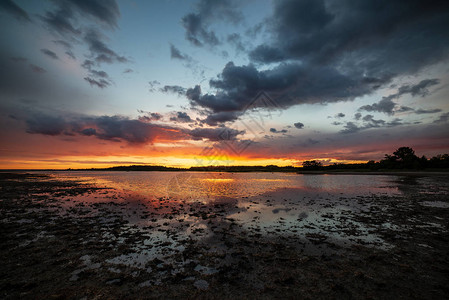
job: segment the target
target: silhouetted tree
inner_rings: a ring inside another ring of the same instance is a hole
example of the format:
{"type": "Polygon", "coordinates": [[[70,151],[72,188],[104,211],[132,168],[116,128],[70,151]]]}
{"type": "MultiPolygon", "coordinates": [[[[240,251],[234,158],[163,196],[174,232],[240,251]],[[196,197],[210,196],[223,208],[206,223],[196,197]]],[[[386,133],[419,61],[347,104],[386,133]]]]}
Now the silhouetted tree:
{"type": "Polygon", "coordinates": [[[313,161],[304,161],[302,164],[302,165],[304,169],[313,170],[320,169],[322,167],[322,163],[315,160],[311,160],[313,161]]]}
{"type": "Polygon", "coordinates": [[[415,155],[415,151],[409,147],[400,147],[391,155],[386,154],[384,159],[380,163],[383,168],[413,168],[417,169],[426,166],[422,162],[422,160],[415,155]]]}
{"type": "Polygon", "coordinates": [[[412,148],[408,147],[400,147],[394,152],[393,153],[399,160],[404,162],[416,160],[418,158],[415,154],[415,152],[412,148]]]}
{"type": "Polygon", "coordinates": [[[449,168],[449,154],[440,154],[431,158],[428,162],[429,167],[434,168],[449,168]]]}

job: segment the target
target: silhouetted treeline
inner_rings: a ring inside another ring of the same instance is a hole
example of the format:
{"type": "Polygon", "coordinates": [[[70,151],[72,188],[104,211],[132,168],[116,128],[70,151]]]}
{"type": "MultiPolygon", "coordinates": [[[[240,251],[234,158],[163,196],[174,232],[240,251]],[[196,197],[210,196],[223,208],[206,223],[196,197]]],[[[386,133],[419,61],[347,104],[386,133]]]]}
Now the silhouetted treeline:
{"type": "Polygon", "coordinates": [[[230,172],[294,172],[301,168],[290,166],[281,167],[274,165],[268,165],[266,166],[214,166],[196,167],[192,167],[188,170],[193,171],[209,171],[230,172]]]}
{"type": "Polygon", "coordinates": [[[136,165],[130,166],[119,166],[107,168],[93,168],[87,170],[104,171],[197,171],[220,172],[294,172],[299,170],[300,168],[295,167],[291,166],[281,167],[275,165],[259,166],[204,166],[200,167],[180,168],[160,166],[136,165]]]}
{"type": "Polygon", "coordinates": [[[368,170],[401,169],[436,169],[449,168],[449,154],[441,154],[428,159],[424,156],[420,157],[416,156],[414,150],[409,147],[400,147],[390,155],[385,153],[385,158],[378,162],[372,160],[366,163],[350,164],[335,163],[331,165],[323,166],[320,162],[314,161],[307,161],[303,162],[303,170],[359,170],[363,169],[368,170]]]}
{"type": "Polygon", "coordinates": [[[282,167],[274,165],[260,166],[208,166],[184,168],[180,168],[160,166],[141,165],[123,166],[119,166],[107,168],[96,169],[92,168],[87,170],[102,171],[197,171],[220,172],[288,172],[311,171],[342,170],[364,170],[369,171],[399,169],[441,169],[445,168],[449,169],[449,154],[438,155],[428,159],[424,156],[420,157],[416,156],[414,150],[409,147],[401,147],[391,154],[385,154],[385,158],[377,162],[373,160],[363,163],[351,164],[335,163],[331,165],[323,166],[321,162],[314,160],[308,161],[304,161],[301,167],[288,166],[282,167]]]}
{"type": "Polygon", "coordinates": [[[141,165],[133,165],[129,166],[118,166],[106,168],[93,168],[88,170],[105,171],[185,171],[189,169],[183,168],[178,168],[161,166],[141,165]]]}

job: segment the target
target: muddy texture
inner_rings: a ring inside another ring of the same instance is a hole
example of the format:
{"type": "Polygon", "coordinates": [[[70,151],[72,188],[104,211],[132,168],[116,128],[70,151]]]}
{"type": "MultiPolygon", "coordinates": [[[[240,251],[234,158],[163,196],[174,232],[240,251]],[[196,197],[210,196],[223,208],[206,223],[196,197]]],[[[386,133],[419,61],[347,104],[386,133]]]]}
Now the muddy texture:
{"type": "Polygon", "coordinates": [[[0,299],[136,299],[169,298],[220,299],[224,298],[241,299],[299,298],[306,299],[446,299],[449,294],[449,202],[446,176],[425,177],[424,184],[416,184],[416,177],[397,177],[401,195],[376,195],[352,197],[304,198],[302,205],[313,209],[302,211],[295,204],[295,191],[283,191],[284,198],[271,193],[248,199],[221,199],[208,203],[197,203],[163,198],[148,200],[132,194],[73,181],[64,181],[43,175],[0,173],[0,299]],[[271,211],[278,216],[269,226],[257,219],[262,206],[275,208],[271,211]],[[237,218],[252,210],[254,217],[250,220],[237,218]],[[292,210],[296,218],[288,219],[282,213],[291,215],[292,210]]]}

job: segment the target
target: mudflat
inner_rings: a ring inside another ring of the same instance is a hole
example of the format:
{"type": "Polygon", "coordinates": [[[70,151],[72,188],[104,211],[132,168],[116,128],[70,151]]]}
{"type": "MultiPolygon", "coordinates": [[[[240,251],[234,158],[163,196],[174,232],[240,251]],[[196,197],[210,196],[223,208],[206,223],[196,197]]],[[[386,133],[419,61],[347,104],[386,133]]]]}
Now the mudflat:
{"type": "Polygon", "coordinates": [[[73,180],[66,180],[47,175],[8,173],[0,173],[0,298],[5,299],[29,298],[50,299],[82,299],[210,298],[257,299],[271,298],[404,299],[446,299],[449,292],[449,176],[442,173],[420,178],[397,175],[391,185],[398,193],[329,193],[311,189],[307,190],[292,187],[272,190],[261,194],[236,197],[216,197],[210,201],[196,201],[190,197],[163,197],[149,198],[135,192],[73,180]]]}

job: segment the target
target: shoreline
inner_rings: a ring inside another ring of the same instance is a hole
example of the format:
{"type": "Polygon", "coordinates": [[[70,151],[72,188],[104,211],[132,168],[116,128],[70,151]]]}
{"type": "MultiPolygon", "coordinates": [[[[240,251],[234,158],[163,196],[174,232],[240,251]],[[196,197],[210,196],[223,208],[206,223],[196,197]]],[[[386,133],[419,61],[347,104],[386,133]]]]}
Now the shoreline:
{"type": "Polygon", "coordinates": [[[178,200],[167,198],[137,198],[123,191],[35,174],[2,174],[0,178],[1,195],[0,202],[0,219],[2,243],[0,253],[3,260],[0,272],[0,296],[4,299],[29,298],[121,298],[131,299],[154,298],[293,298],[299,295],[305,299],[328,298],[365,298],[380,299],[401,297],[442,299],[448,294],[449,264],[449,203],[446,191],[449,187],[445,178],[424,181],[428,186],[406,181],[392,181],[402,192],[396,195],[372,194],[358,197],[314,192],[304,193],[298,203],[298,190],[269,191],[261,195],[209,202],[178,200]]]}
{"type": "Polygon", "coordinates": [[[449,175],[449,170],[438,171],[434,170],[398,170],[368,171],[364,170],[360,171],[356,170],[320,170],[288,171],[283,170],[275,171],[263,171],[259,170],[253,171],[239,171],[217,170],[144,170],[126,170],[90,169],[59,169],[55,170],[49,169],[26,169],[10,170],[4,169],[6,170],[0,170],[0,173],[5,174],[9,173],[14,174],[18,174],[31,172],[35,174],[39,172],[93,172],[91,173],[99,172],[172,172],[176,173],[181,172],[194,172],[227,173],[291,173],[303,175],[322,175],[320,174],[329,175],[388,175],[411,176],[416,176],[449,175]]]}
{"type": "Polygon", "coordinates": [[[364,171],[346,171],[342,170],[342,171],[337,170],[335,171],[303,171],[297,172],[297,174],[310,175],[317,175],[321,174],[326,175],[387,175],[410,176],[431,176],[435,175],[436,176],[445,175],[449,176],[449,171],[368,171],[370,172],[364,171]]]}

